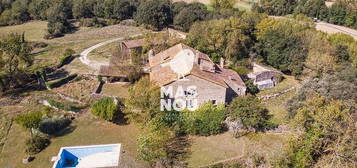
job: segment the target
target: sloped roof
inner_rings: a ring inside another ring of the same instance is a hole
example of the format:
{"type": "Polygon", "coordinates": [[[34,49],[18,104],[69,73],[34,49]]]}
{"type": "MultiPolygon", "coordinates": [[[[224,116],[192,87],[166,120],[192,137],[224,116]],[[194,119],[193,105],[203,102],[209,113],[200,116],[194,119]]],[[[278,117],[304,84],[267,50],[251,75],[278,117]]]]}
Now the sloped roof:
{"type": "Polygon", "coordinates": [[[193,75],[221,86],[227,88],[232,87],[231,84],[233,83],[240,86],[245,86],[244,82],[236,72],[232,70],[222,68],[217,65],[213,64],[213,63],[207,55],[200,52],[186,45],[182,44],[177,45],[172,47],[152,57],[155,59],[150,59],[150,65],[155,66],[155,70],[150,71],[150,79],[160,86],[166,85],[177,80],[178,76],[173,70],[171,70],[170,66],[160,66],[160,64],[167,62],[174,58],[175,55],[184,49],[190,49],[195,53],[198,58],[206,60],[212,63],[214,67],[214,71],[208,71],[201,67],[199,62],[195,62],[191,71],[184,76],[193,75]]]}
{"type": "Polygon", "coordinates": [[[253,65],[253,71],[247,75],[248,77],[252,79],[256,77],[258,75],[264,72],[269,72],[267,71],[273,72],[277,74],[281,74],[282,73],[270,67],[264,67],[254,62],[252,65],[253,65]]]}
{"type": "Polygon", "coordinates": [[[142,47],[144,45],[145,41],[145,39],[135,39],[137,40],[132,40],[124,41],[123,43],[126,47],[130,49],[131,48],[135,48],[142,47]]]}
{"type": "Polygon", "coordinates": [[[189,49],[199,58],[207,61],[212,62],[208,55],[207,55],[184,44],[181,43],[159,53],[154,56],[150,57],[149,60],[150,67],[152,67],[163,63],[168,61],[172,59],[181,51],[185,49],[189,49]]]}

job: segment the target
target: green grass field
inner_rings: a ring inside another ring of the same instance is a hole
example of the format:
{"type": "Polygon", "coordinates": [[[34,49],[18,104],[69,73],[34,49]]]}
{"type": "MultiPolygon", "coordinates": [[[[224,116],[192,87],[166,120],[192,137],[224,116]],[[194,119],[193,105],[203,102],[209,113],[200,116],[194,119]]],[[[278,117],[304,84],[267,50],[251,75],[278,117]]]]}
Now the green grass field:
{"type": "Polygon", "coordinates": [[[40,153],[35,156],[35,160],[26,165],[21,162],[25,155],[24,151],[25,139],[29,136],[28,133],[21,128],[16,123],[12,128],[3,152],[0,156],[0,167],[17,168],[23,168],[27,167],[36,168],[47,168],[52,166],[51,157],[57,155],[61,147],[67,146],[86,145],[92,145],[116,143],[122,143],[122,150],[120,163],[120,167],[131,167],[140,168],[149,167],[146,163],[136,160],[137,136],[139,131],[137,127],[133,125],[125,125],[121,126],[99,120],[88,114],[76,119],[72,125],[74,130],[63,136],[57,137],[51,140],[50,146],[40,153]]]}
{"type": "MultiPolygon", "coordinates": [[[[47,22],[41,21],[33,21],[20,25],[12,26],[0,27],[0,37],[6,35],[10,33],[25,33],[25,39],[29,41],[36,42],[44,42],[48,44],[48,46],[44,48],[34,50],[33,55],[35,60],[34,64],[33,69],[41,68],[47,66],[56,65],[64,54],[65,49],[72,49],[78,54],[82,52],[85,49],[103,41],[113,39],[113,38],[124,37],[124,38],[142,31],[142,29],[135,27],[116,25],[99,28],[80,27],[78,30],[71,34],[67,34],[63,37],[47,40],[43,38],[46,33],[47,26],[47,22]]],[[[88,71],[85,66],[78,62],[76,62],[67,69],[75,71],[84,72],[88,71]]]]}
{"type": "Polygon", "coordinates": [[[220,135],[205,137],[192,137],[191,155],[189,156],[188,163],[188,167],[193,168],[209,165],[217,162],[239,157],[250,156],[256,153],[264,157],[268,160],[280,155],[283,145],[288,136],[285,134],[277,134],[261,133],[253,134],[241,137],[236,139],[228,132],[220,135]]]}
{"type": "Polygon", "coordinates": [[[42,38],[45,36],[47,28],[47,22],[43,21],[33,21],[19,25],[12,26],[8,26],[0,27],[0,37],[3,36],[4,36],[10,33],[17,33],[22,34],[20,33],[25,33],[25,39],[29,41],[47,41],[42,38]]]}
{"type": "MultiPolygon", "coordinates": [[[[289,92],[282,95],[278,97],[263,101],[263,103],[269,111],[273,116],[273,122],[277,124],[284,124],[288,121],[286,119],[288,112],[286,108],[286,104],[289,99],[295,94],[296,90],[293,90],[289,92]]],[[[285,79],[275,87],[274,88],[266,89],[262,91],[257,94],[258,97],[267,95],[271,95],[288,89],[293,87],[297,88],[300,84],[298,80],[297,80],[292,76],[288,76],[284,75],[285,79]]]]}

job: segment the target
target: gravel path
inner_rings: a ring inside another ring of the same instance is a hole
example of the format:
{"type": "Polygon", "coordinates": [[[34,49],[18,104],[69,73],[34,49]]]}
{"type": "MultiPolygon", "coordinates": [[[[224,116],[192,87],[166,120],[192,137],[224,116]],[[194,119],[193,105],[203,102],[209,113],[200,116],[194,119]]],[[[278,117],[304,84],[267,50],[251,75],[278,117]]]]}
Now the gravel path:
{"type": "MultiPolygon", "coordinates": [[[[99,70],[101,66],[105,66],[109,65],[109,62],[100,62],[88,59],[88,54],[94,50],[98,48],[108,44],[111,43],[124,40],[124,38],[122,37],[120,38],[118,38],[110,40],[105,41],[88,48],[83,51],[80,55],[79,60],[84,64],[85,64],[93,69],[98,70],[99,70]]],[[[137,34],[130,36],[130,38],[136,37],[141,35],[143,34],[137,34]]]]}
{"type": "Polygon", "coordinates": [[[350,28],[342,26],[332,24],[324,22],[317,22],[316,25],[316,29],[330,34],[339,33],[343,33],[351,36],[355,39],[357,40],[357,30],[350,28]]]}

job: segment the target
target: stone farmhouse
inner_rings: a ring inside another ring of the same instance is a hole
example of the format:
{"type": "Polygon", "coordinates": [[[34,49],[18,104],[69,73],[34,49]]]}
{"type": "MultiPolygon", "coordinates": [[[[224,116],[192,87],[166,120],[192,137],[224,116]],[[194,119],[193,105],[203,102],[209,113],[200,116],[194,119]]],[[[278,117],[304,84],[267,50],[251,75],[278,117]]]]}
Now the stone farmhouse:
{"type": "Polygon", "coordinates": [[[250,78],[257,87],[261,90],[267,89],[268,88],[272,88],[276,86],[280,80],[281,74],[281,73],[273,69],[269,69],[255,63],[253,63],[253,70],[252,72],[248,74],[248,78],[250,78]]]}
{"type": "Polygon", "coordinates": [[[235,97],[245,95],[246,91],[246,86],[238,74],[234,71],[229,69],[224,69],[223,64],[219,65],[212,62],[209,56],[186,45],[182,44],[178,44],[155,55],[149,57],[150,75],[150,80],[161,87],[168,89],[170,86],[175,92],[180,86],[185,92],[184,96],[174,98],[178,98],[186,100],[186,107],[192,105],[192,99],[196,99],[198,106],[199,106],[206,102],[211,102],[214,104],[220,104],[230,102],[235,97]],[[191,71],[184,75],[185,80],[178,79],[178,75],[168,66],[162,66],[166,63],[173,59],[177,54],[186,49],[191,50],[194,54],[194,58],[193,67],[191,71]],[[187,90],[191,86],[196,86],[195,90],[187,90]]]}

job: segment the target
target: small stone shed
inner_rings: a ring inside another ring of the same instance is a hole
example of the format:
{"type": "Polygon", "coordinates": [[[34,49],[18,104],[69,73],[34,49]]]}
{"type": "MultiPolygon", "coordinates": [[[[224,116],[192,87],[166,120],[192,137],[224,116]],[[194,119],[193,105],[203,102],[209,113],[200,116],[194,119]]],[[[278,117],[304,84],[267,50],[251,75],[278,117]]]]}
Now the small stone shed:
{"type": "Polygon", "coordinates": [[[282,74],[282,73],[274,69],[270,68],[264,67],[256,63],[253,63],[253,70],[252,72],[248,74],[248,78],[250,78],[253,82],[260,90],[263,90],[268,88],[272,88],[276,86],[280,81],[282,74]]]}

